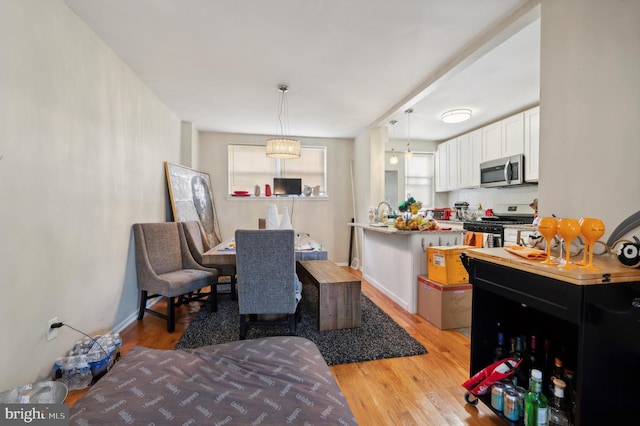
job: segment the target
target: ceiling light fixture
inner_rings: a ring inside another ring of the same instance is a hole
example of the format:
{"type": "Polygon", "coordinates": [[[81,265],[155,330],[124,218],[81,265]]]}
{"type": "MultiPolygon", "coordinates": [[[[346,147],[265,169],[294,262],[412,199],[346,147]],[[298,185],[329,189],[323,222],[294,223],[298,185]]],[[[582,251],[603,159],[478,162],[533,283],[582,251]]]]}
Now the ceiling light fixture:
{"type": "MultiPolygon", "coordinates": [[[[392,154],[389,160],[390,164],[397,164],[398,162],[398,157],[396,156],[394,148],[392,148],[392,154]]],[[[392,139],[389,141],[392,142],[395,136],[395,125],[397,122],[397,120],[391,120],[390,123],[392,126],[392,139]]]]}
{"type": "Polygon", "coordinates": [[[266,142],[266,155],[271,158],[288,159],[295,159],[300,157],[300,141],[289,137],[285,137],[285,128],[286,126],[288,131],[288,113],[286,97],[286,93],[288,90],[288,86],[284,85],[280,85],[277,89],[281,92],[281,96],[279,105],[278,120],[281,137],[268,139],[266,142]]]}
{"type": "Polygon", "coordinates": [[[411,127],[410,122],[410,118],[411,112],[412,114],[414,110],[410,108],[405,111],[407,115],[407,150],[405,153],[405,160],[409,160],[413,157],[413,153],[410,148],[410,140],[411,138],[410,133],[411,127]]]}
{"type": "Polygon", "coordinates": [[[446,123],[457,123],[462,122],[468,120],[471,116],[473,112],[469,109],[455,109],[444,112],[441,116],[442,121],[446,123]]]}

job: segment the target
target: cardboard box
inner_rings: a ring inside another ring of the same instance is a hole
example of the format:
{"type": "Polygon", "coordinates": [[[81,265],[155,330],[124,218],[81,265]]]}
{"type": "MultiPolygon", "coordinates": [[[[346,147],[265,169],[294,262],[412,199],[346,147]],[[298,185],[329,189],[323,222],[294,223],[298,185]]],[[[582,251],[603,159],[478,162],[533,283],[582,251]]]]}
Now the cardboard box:
{"type": "Polygon", "coordinates": [[[418,276],[418,314],[433,324],[440,329],[447,329],[467,327],[471,326],[472,288],[472,284],[463,284],[445,285],[428,280],[426,276],[418,276]]]}
{"type": "Polygon", "coordinates": [[[473,248],[473,246],[463,245],[457,246],[440,246],[428,247],[427,252],[427,274],[429,280],[443,284],[464,284],[469,283],[469,277],[468,273],[462,264],[460,257],[460,253],[467,249],[473,248]]]}

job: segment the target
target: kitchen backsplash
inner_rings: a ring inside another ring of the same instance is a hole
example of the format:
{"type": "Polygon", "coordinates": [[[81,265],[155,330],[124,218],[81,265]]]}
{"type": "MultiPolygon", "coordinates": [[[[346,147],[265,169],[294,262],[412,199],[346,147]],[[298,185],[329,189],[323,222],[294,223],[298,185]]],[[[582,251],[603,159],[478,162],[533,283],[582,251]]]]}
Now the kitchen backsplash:
{"type": "Polygon", "coordinates": [[[510,188],[483,188],[453,191],[449,192],[448,197],[448,205],[435,207],[451,207],[457,202],[468,202],[471,209],[475,208],[479,202],[484,209],[492,208],[496,205],[515,204],[523,204],[527,205],[538,197],[538,185],[524,185],[510,188]]]}

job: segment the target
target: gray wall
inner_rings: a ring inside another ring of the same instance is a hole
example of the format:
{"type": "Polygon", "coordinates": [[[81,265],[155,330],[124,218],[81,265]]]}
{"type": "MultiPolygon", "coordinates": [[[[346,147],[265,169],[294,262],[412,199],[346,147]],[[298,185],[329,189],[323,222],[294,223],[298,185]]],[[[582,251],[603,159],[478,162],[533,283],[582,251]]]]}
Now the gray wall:
{"type": "Polygon", "coordinates": [[[181,121],[60,1],[21,0],[0,2],[0,157],[0,219],[0,278],[2,282],[0,302],[0,322],[10,329],[3,333],[3,349],[0,353],[0,390],[47,376],[54,360],[65,353],[81,335],[66,327],[59,330],[57,339],[47,342],[45,336],[47,321],[54,317],[90,334],[107,332],[132,318],[138,300],[131,229],[134,222],[163,221],[169,217],[163,164],[164,160],[180,162],[181,121]]]}

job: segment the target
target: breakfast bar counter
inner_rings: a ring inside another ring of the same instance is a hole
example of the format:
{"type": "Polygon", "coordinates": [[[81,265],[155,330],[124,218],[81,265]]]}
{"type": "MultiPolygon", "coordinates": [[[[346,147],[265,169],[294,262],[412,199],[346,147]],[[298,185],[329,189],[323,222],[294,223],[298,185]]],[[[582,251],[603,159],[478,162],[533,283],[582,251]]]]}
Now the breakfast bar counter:
{"type": "Polygon", "coordinates": [[[362,229],[363,233],[362,264],[360,268],[364,278],[410,313],[417,313],[417,276],[427,274],[427,266],[426,249],[431,246],[446,246],[459,245],[463,243],[463,233],[459,230],[409,231],[360,223],[350,223],[357,229],[362,229]]]}

